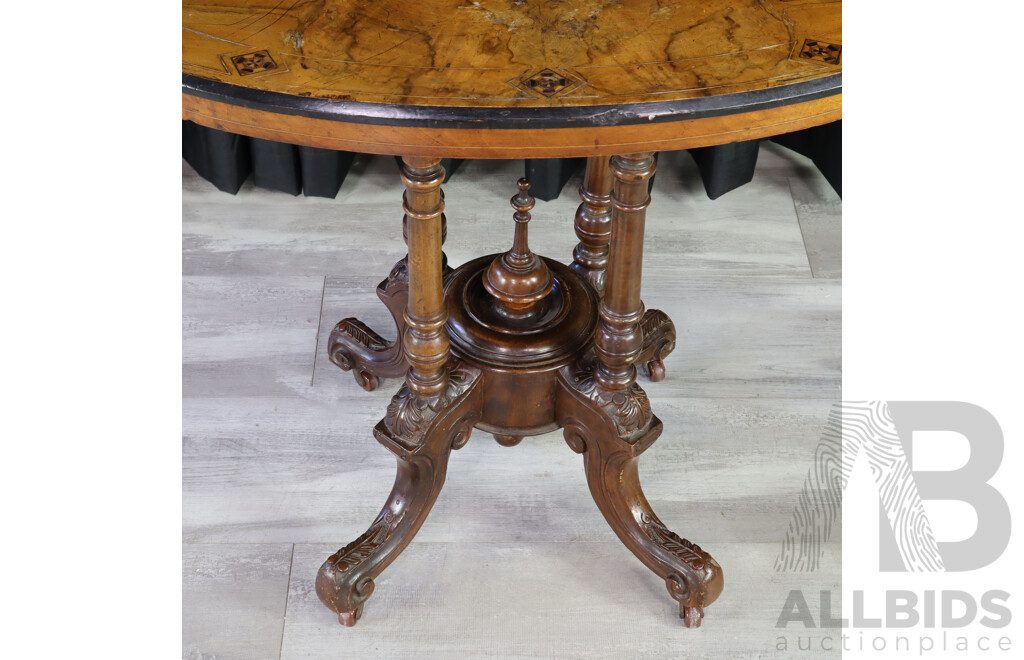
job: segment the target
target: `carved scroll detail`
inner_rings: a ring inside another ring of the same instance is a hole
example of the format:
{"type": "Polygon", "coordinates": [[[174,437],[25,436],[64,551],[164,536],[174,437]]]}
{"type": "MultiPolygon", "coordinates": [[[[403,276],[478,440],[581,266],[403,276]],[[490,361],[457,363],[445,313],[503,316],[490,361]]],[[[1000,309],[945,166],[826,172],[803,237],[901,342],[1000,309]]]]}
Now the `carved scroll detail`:
{"type": "MultiPolygon", "coordinates": [[[[377,295],[391,313],[396,327],[397,339],[393,342],[385,339],[361,321],[353,317],[343,319],[333,328],[328,340],[328,354],[331,362],[345,371],[352,371],[357,383],[366,390],[372,391],[378,387],[381,378],[394,378],[404,375],[408,367],[403,351],[403,336],[405,327],[404,312],[407,304],[409,279],[407,258],[403,258],[394,265],[387,278],[379,283],[376,290],[377,295]]],[[[447,264],[447,257],[442,254],[442,277],[448,277],[452,270],[447,264]]]]}
{"type": "Polygon", "coordinates": [[[639,479],[639,457],[660,435],[663,425],[651,411],[646,395],[634,382],[628,389],[606,389],[594,375],[593,356],[587,356],[584,362],[564,368],[559,375],[560,388],[556,400],[558,422],[563,427],[565,440],[574,451],[582,454],[588,485],[597,505],[616,534],[629,549],[663,580],[670,595],[678,606],[681,617],[688,628],[701,625],[704,607],[714,602],[720,594],[724,584],[721,566],[699,546],[671,531],[655,516],[643,494],[639,479]]]}
{"type": "Polygon", "coordinates": [[[721,568],[713,558],[698,545],[683,538],[670,530],[659,520],[647,512],[640,512],[639,521],[647,536],[656,544],[673,555],[685,565],[679,568],[690,569],[670,573],[665,577],[666,586],[669,593],[679,604],[681,617],[687,627],[697,627],[701,625],[704,613],[703,609],[708,599],[707,591],[710,582],[717,580],[716,590],[721,590],[721,568]]]}
{"type": "Polygon", "coordinates": [[[670,530],[659,520],[645,512],[641,512],[640,521],[650,539],[677,557],[697,570],[703,570],[712,559],[709,553],[702,550],[700,546],[685,539],[670,530]]]}
{"type": "Polygon", "coordinates": [[[407,260],[406,259],[402,259],[395,264],[386,281],[387,283],[387,287],[390,288],[397,284],[407,287],[409,280],[407,260]]]}
{"type": "Polygon", "coordinates": [[[641,326],[643,330],[645,337],[649,334],[652,334],[664,325],[673,323],[667,314],[660,310],[654,309],[648,309],[645,313],[641,321],[641,326]]]}
{"type": "Polygon", "coordinates": [[[364,533],[352,542],[340,549],[333,555],[329,557],[327,561],[334,564],[337,572],[344,572],[357,565],[366,559],[383,543],[393,534],[404,513],[396,514],[390,510],[385,510],[378,518],[364,533]]]}
{"type": "Polygon", "coordinates": [[[404,384],[388,405],[383,422],[391,437],[408,448],[413,448],[419,444],[422,436],[439,413],[449,407],[452,401],[462,395],[469,388],[479,372],[470,368],[466,368],[457,363],[453,363],[449,375],[448,388],[438,396],[428,398],[417,395],[404,384]]]}
{"type": "Polygon", "coordinates": [[[334,345],[338,341],[337,336],[346,336],[367,349],[373,351],[381,351],[387,349],[391,344],[363,323],[354,317],[349,317],[339,322],[332,331],[330,340],[332,345],[336,350],[331,353],[332,361],[344,370],[352,369],[353,365],[347,351],[337,349],[334,345]]]}
{"type": "Polygon", "coordinates": [[[643,334],[643,346],[637,363],[642,365],[650,379],[655,382],[662,380],[665,376],[665,372],[663,360],[674,350],[676,343],[676,329],[670,318],[662,310],[651,309],[646,311],[640,323],[643,334]]]}
{"type": "Polygon", "coordinates": [[[402,350],[402,336],[405,326],[403,314],[408,296],[408,279],[406,261],[403,257],[392,269],[389,277],[378,284],[377,295],[391,313],[396,326],[398,339],[394,342],[386,340],[362,322],[355,318],[346,318],[335,325],[328,339],[328,354],[331,362],[346,371],[352,371],[356,381],[366,390],[372,391],[378,386],[381,378],[397,377],[404,374],[407,366],[402,350]]]}
{"type": "Polygon", "coordinates": [[[635,383],[625,390],[605,390],[599,386],[594,375],[595,363],[592,359],[577,364],[570,376],[570,383],[573,388],[599,406],[615,424],[616,430],[621,437],[630,436],[645,428],[653,417],[648,397],[641,387],[635,383]]]}

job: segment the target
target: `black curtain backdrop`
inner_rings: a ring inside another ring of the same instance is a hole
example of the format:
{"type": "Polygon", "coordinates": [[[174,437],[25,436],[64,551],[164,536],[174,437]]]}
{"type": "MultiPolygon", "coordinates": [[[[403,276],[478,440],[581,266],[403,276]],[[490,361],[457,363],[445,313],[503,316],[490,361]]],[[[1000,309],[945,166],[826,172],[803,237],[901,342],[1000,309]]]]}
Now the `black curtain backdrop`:
{"type": "MultiPolygon", "coordinates": [[[[183,121],[182,151],[184,159],[202,176],[222,191],[235,194],[251,173],[256,186],[290,193],[332,198],[336,196],[354,158],[353,153],[284,144],[232,134],[183,121]]],[[[698,166],[707,195],[714,199],[749,182],[753,176],[761,139],[688,150],[698,166]]],[[[775,142],[811,159],[832,187],[841,197],[842,157],[841,120],[829,124],[771,138],[775,142]]],[[[531,194],[544,201],[557,198],[566,182],[586,160],[581,158],[561,159],[526,159],[524,175],[531,180],[531,194]]],[[[457,170],[462,160],[445,159],[443,163],[449,179],[457,170]]]]}

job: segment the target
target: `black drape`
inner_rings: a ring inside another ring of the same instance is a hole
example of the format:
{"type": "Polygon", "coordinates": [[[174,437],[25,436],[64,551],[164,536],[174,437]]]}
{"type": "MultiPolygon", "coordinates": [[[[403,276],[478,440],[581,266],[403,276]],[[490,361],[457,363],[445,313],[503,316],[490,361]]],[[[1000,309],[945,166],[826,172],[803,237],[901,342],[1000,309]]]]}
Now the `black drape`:
{"type": "MultiPolygon", "coordinates": [[[[297,146],[235,135],[183,121],[182,157],[204,178],[210,181],[220,190],[235,194],[251,172],[256,186],[307,196],[335,197],[352,163],[353,153],[297,146]]],[[[712,200],[752,180],[761,139],[688,150],[698,167],[707,194],[712,200]]],[[[841,194],[841,120],[829,124],[771,138],[775,142],[811,159],[837,193],[841,194]]],[[[568,180],[585,162],[582,158],[561,159],[526,159],[524,175],[532,181],[531,192],[538,200],[556,199],[568,180]]],[[[444,164],[449,179],[455,172],[462,160],[445,159],[444,164]]]]}

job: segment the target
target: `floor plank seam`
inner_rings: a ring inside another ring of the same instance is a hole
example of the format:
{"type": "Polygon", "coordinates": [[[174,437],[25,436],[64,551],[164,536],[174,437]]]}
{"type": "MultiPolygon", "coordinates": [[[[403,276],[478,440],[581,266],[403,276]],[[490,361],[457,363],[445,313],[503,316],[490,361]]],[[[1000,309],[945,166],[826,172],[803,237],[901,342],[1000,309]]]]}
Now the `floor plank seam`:
{"type": "Polygon", "coordinates": [[[291,552],[289,562],[289,568],[288,577],[286,582],[285,601],[284,612],[281,625],[281,636],[278,656],[278,660],[281,660],[283,653],[283,649],[285,630],[287,622],[288,608],[291,589],[291,581],[294,564],[295,548],[296,543],[291,543],[291,552]]]}
{"type": "Polygon", "coordinates": [[[800,216],[795,195],[792,188],[792,178],[787,176],[786,181],[794,211],[794,215],[796,219],[804,249],[804,253],[807,259],[807,266],[811,279],[817,279],[814,273],[814,269],[811,262],[811,258],[803,225],[800,221],[800,216]]]}
{"type": "Polygon", "coordinates": [[[310,382],[310,387],[314,386],[319,345],[319,339],[323,322],[323,313],[324,301],[326,293],[327,278],[326,274],[323,279],[319,315],[318,313],[317,331],[314,344],[314,354],[313,365],[310,382]]]}

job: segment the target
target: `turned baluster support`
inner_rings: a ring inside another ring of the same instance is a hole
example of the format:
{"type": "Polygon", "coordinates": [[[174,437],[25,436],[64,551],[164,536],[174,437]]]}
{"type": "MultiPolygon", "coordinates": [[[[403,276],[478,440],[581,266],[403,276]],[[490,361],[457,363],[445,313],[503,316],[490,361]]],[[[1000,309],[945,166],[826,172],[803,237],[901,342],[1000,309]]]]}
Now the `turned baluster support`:
{"type": "Polygon", "coordinates": [[[596,156],[587,158],[583,181],[578,192],[582,201],[576,212],[574,226],[575,232],[580,241],[573,252],[574,259],[570,267],[584,277],[593,287],[600,297],[604,292],[605,280],[611,234],[611,220],[613,176],[610,167],[610,156],[596,156]]]}
{"type": "Polygon", "coordinates": [[[651,200],[647,190],[647,181],[656,170],[652,153],[645,153],[628,156],[612,157],[610,166],[615,177],[612,200],[611,247],[609,252],[608,269],[604,295],[599,306],[600,317],[594,347],[599,360],[595,378],[603,388],[610,391],[630,389],[636,378],[635,363],[640,356],[643,346],[643,330],[640,323],[644,310],[640,295],[645,212],[651,200]]]}
{"type": "MultiPolygon", "coordinates": [[[[573,253],[574,259],[570,267],[584,277],[600,296],[604,294],[611,234],[612,192],[615,178],[611,168],[611,158],[606,156],[588,157],[583,181],[579,193],[582,201],[577,210],[575,218],[575,231],[580,241],[573,253]]],[[[675,347],[675,327],[667,315],[660,310],[652,309],[645,312],[641,322],[643,333],[643,345],[636,363],[642,366],[652,382],[661,381],[665,376],[664,360],[675,347]]]]}
{"type": "Polygon", "coordinates": [[[442,244],[441,218],[444,208],[444,202],[440,187],[445,174],[439,158],[404,157],[401,171],[402,180],[406,187],[403,203],[407,226],[408,243],[409,297],[404,316],[406,326],[403,339],[405,357],[410,366],[405,383],[411,391],[421,397],[428,398],[438,396],[446,389],[448,376],[445,367],[449,354],[449,339],[444,327],[446,316],[443,299],[442,244]]]}
{"type": "MultiPolygon", "coordinates": [[[[381,378],[391,378],[404,377],[408,367],[403,348],[403,337],[405,330],[404,315],[408,300],[408,254],[394,265],[387,278],[379,283],[376,290],[377,295],[390,312],[396,327],[396,341],[388,341],[356,317],[345,318],[336,324],[328,337],[328,355],[331,362],[343,370],[352,372],[357,383],[366,391],[373,391],[379,386],[381,378]]],[[[443,244],[446,238],[447,225],[445,214],[441,214],[441,239],[443,244]]],[[[403,238],[408,244],[408,216],[403,214],[403,238]]],[[[446,257],[442,252],[442,270],[443,276],[451,272],[446,257]]]]}

